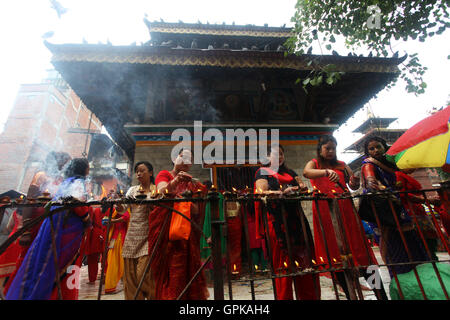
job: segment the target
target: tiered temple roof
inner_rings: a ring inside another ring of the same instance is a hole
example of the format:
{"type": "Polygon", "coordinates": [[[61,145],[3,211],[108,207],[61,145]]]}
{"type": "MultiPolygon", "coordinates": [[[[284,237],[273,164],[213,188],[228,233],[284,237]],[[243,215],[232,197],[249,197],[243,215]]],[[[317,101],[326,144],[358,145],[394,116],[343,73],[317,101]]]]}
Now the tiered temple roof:
{"type": "Polygon", "coordinates": [[[143,19],[149,30],[151,39],[150,41],[153,46],[159,45],[182,48],[190,48],[207,49],[212,46],[215,49],[246,50],[258,50],[273,51],[280,50],[285,41],[291,36],[292,29],[283,27],[275,27],[247,25],[238,25],[190,23],[177,23],[153,22],[143,19]]]}
{"type": "Polygon", "coordinates": [[[362,153],[365,139],[370,135],[377,135],[383,138],[389,143],[396,141],[407,129],[393,129],[387,128],[390,124],[398,119],[396,118],[370,117],[352,132],[365,134],[365,135],[352,144],[345,148],[345,151],[354,151],[362,153]]]}
{"type": "Polygon", "coordinates": [[[397,118],[376,117],[372,115],[370,115],[367,120],[363,122],[360,126],[356,128],[353,132],[357,133],[361,133],[364,135],[362,137],[347,147],[345,148],[345,152],[352,151],[359,153],[360,155],[348,164],[353,171],[357,171],[361,167],[364,156],[364,143],[368,136],[374,135],[378,136],[382,138],[390,145],[396,141],[407,129],[391,129],[387,127],[397,119],[397,118]]]}
{"type": "MultiPolygon", "coordinates": [[[[132,159],[136,142],[124,128],[126,123],[138,123],[144,119],[145,107],[148,103],[151,83],[158,82],[171,86],[170,82],[180,78],[199,80],[206,86],[214,80],[220,81],[228,79],[247,78],[259,81],[261,87],[270,86],[274,79],[280,80],[297,93],[298,117],[290,121],[297,124],[328,123],[337,125],[344,122],[393,79],[397,77],[399,71],[397,66],[404,58],[388,58],[328,55],[286,55],[282,45],[290,35],[291,29],[271,27],[151,22],[144,20],[149,30],[151,40],[143,45],[114,46],[106,44],[52,44],[44,42],[52,53],[52,63],[89,108],[93,111],[106,127],[115,141],[124,149],[128,156],[132,159]],[[314,67],[309,63],[313,58],[318,66],[335,65],[337,71],[346,72],[340,81],[332,87],[326,84],[316,87],[310,87],[306,95],[295,82],[298,78],[306,78],[314,67]],[[195,38],[197,45],[191,45],[195,38]]],[[[253,94],[261,98],[266,90],[254,89],[253,94]]],[[[261,123],[261,118],[254,119],[261,123]]]]}

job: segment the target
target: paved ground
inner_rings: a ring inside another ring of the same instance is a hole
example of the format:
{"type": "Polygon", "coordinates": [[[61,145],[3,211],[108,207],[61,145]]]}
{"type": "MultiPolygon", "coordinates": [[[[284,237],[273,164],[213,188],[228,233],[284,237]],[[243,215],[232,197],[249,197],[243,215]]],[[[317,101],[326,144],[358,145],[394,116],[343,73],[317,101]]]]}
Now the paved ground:
{"type": "MultiPolygon", "coordinates": [[[[98,288],[99,281],[96,281],[95,285],[88,285],[87,266],[83,266],[81,272],[79,298],[81,300],[97,300],[98,288]]],[[[254,280],[255,296],[256,300],[273,300],[274,298],[272,287],[272,281],[269,279],[254,280]]],[[[251,291],[250,282],[234,281],[232,284],[232,290],[233,300],[251,300],[251,291]]],[[[324,276],[320,276],[321,290],[321,300],[336,300],[335,292],[334,292],[331,279],[324,276]]],[[[124,300],[123,287],[121,282],[118,287],[118,293],[105,295],[103,291],[101,298],[103,300],[124,300]]],[[[389,295],[389,288],[390,278],[386,267],[382,267],[380,270],[382,281],[387,292],[389,295]]],[[[366,300],[374,300],[375,296],[372,291],[367,291],[363,290],[364,298],[366,300]]],[[[450,256],[446,253],[438,253],[439,259],[442,260],[448,260],[450,256]]],[[[224,289],[225,295],[225,299],[229,300],[229,292],[226,280],[224,289]]],[[[374,246],[374,252],[379,262],[382,263],[378,248],[374,246]]],[[[214,295],[212,285],[212,283],[209,284],[210,299],[213,299],[214,295]]],[[[344,293],[339,290],[339,299],[344,300],[346,299],[344,293]]],[[[360,277],[360,283],[364,284],[365,280],[360,277]]]]}

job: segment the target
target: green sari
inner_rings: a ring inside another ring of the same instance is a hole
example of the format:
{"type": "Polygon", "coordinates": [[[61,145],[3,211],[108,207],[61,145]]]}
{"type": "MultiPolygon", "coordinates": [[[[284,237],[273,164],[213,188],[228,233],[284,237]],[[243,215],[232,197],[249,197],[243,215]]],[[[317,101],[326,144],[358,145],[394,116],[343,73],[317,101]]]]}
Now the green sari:
{"type": "MultiPolygon", "coordinates": [[[[203,232],[206,238],[210,238],[212,234],[211,225],[211,211],[210,202],[206,202],[205,215],[203,227],[203,232]]],[[[201,259],[203,260],[207,258],[211,253],[211,248],[204,237],[200,237],[200,241],[201,259]]],[[[219,193],[219,213],[220,217],[219,217],[221,221],[225,221],[224,212],[224,199],[223,195],[219,193]]],[[[226,252],[226,241],[223,232],[221,232],[221,252],[224,256],[226,252]]]]}

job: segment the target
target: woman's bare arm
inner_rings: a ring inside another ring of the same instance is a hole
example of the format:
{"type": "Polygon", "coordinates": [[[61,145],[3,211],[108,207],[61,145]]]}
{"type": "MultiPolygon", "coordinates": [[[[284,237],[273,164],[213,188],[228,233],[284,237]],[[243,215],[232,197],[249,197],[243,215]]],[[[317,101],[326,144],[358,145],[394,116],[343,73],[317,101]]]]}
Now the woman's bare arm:
{"type": "Polygon", "coordinates": [[[339,181],[339,177],[337,173],[333,170],[329,169],[319,169],[315,168],[315,163],[311,159],[306,165],[303,172],[303,176],[306,178],[311,179],[315,179],[325,177],[329,177],[330,181],[335,182],[339,181]]]}

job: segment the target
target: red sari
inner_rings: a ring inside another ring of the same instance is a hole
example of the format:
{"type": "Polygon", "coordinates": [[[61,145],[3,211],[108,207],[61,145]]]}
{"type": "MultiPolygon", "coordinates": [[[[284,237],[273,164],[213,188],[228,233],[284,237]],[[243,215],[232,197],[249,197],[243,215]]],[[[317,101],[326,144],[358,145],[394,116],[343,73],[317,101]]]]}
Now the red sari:
{"type": "MultiPolygon", "coordinates": [[[[19,241],[18,239],[12,243],[0,256],[0,278],[7,277],[11,276],[11,275],[16,269],[16,264],[21,252],[21,246],[19,245],[19,241]]],[[[9,235],[9,237],[17,231],[21,224],[19,217],[15,210],[12,215],[12,218],[14,222],[14,226],[13,229],[9,235]]]]}
{"type": "Polygon", "coordinates": [[[442,222],[442,224],[448,236],[449,234],[450,236],[450,215],[447,210],[447,208],[443,202],[438,208],[437,206],[437,210],[439,213],[440,218],[442,222]]]}
{"type": "MultiPolygon", "coordinates": [[[[163,237],[157,249],[156,254],[151,264],[151,278],[153,278],[155,283],[155,291],[154,295],[156,300],[172,300],[176,299],[193,276],[198,270],[201,265],[200,250],[200,232],[192,225],[189,240],[181,240],[169,241],[169,234],[170,219],[163,230],[162,226],[167,215],[172,215],[172,212],[168,209],[156,206],[149,214],[149,255],[151,255],[159,234],[163,232],[163,237]]],[[[206,300],[209,296],[206,284],[206,280],[202,271],[192,283],[187,291],[182,298],[184,300],[206,300]]],[[[201,189],[203,194],[206,194],[206,189],[202,184],[189,182],[179,184],[176,191],[176,195],[180,195],[183,191],[187,190],[196,191],[201,189]]],[[[169,171],[163,170],[158,174],[155,184],[157,185],[163,181],[168,183],[174,178],[169,171]]],[[[203,219],[205,206],[198,203],[200,213],[196,215],[192,214],[191,219],[199,225],[203,219]]]]}
{"type": "MultiPolygon", "coordinates": [[[[286,206],[287,216],[286,217],[290,235],[290,245],[292,249],[293,260],[297,262],[302,269],[312,267],[312,259],[314,259],[314,245],[308,222],[302,211],[298,211],[296,203],[293,208],[292,206],[286,206]],[[304,233],[301,220],[303,219],[306,235],[304,233]],[[305,237],[307,238],[308,243],[306,242],[305,237]]],[[[283,244],[283,236],[286,226],[280,222],[281,209],[279,204],[273,202],[268,208],[267,214],[269,239],[272,252],[272,261],[274,272],[285,274],[289,271],[286,265],[290,263],[286,244],[283,244]]],[[[310,274],[302,276],[275,278],[276,296],[276,300],[292,300],[294,295],[292,287],[293,281],[298,290],[297,300],[319,300],[321,294],[319,277],[317,275],[310,274]]],[[[280,190],[280,186],[294,185],[298,184],[295,180],[296,173],[291,170],[290,172],[276,173],[268,168],[261,168],[256,172],[255,181],[259,179],[267,179],[269,186],[269,190],[280,190]],[[263,169],[269,174],[265,175],[260,173],[263,169]]],[[[264,226],[262,220],[262,213],[260,207],[259,202],[255,202],[255,219],[256,233],[259,239],[263,239],[264,235],[264,226]]]]}
{"type": "Polygon", "coordinates": [[[228,236],[227,237],[227,244],[229,249],[230,259],[230,263],[232,267],[232,270],[241,273],[242,265],[241,250],[242,252],[241,244],[242,236],[242,232],[241,211],[244,208],[240,207],[238,215],[232,217],[228,216],[226,219],[228,236]]]}
{"type": "MultiPolygon", "coordinates": [[[[338,200],[339,208],[342,217],[346,238],[352,254],[354,264],[357,266],[364,266],[378,264],[371,247],[368,243],[367,238],[362,233],[360,223],[356,218],[350,198],[342,200],[338,200]]],[[[341,261],[341,253],[338,246],[334,229],[327,201],[319,201],[319,211],[314,200],[313,205],[313,217],[314,239],[316,252],[316,256],[320,263],[326,263],[328,266],[328,261],[326,249],[320,225],[321,221],[325,235],[326,242],[332,265],[341,261]],[[320,210],[320,222],[319,221],[319,212],[320,210]]],[[[322,178],[310,179],[312,186],[318,189],[321,193],[325,194],[330,198],[334,197],[333,190],[339,193],[344,191],[327,177],[320,177],[322,178]]],[[[341,182],[346,181],[344,172],[345,166],[344,162],[338,161],[338,166],[333,169],[338,175],[341,182]]],[[[320,169],[317,159],[313,159],[316,169],[320,169]]]]}
{"type": "MultiPolygon", "coordinates": [[[[41,193],[37,194],[33,194],[30,191],[33,187],[41,192],[47,189],[52,195],[57,192],[59,184],[63,181],[61,177],[53,178],[48,177],[44,171],[39,171],[33,176],[27,195],[28,197],[37,198],[41,193]]],[[[16,270],[18,270],[22,263],[27,253],[29,248],[36,237],[43,222],[42,220],[41,222],[30,228],[28,231],[30,235],[30,239],[29,244],[22,244],[20,247],[20,254],[16,262],[16,270]]],[[[42,207],[36,207],[34,208],[24,208],[23,211],[24,212],[23,216],[26,217],[25,211],[29,213],[28,219],[32,220],[37,218],[41,216],[45,213],[45,209],[42,207]]],[[[16,272],[14,272],[5,288],[8,288],[12,279],[14,278],[16,272]]]]}
{"type": "MultiPolygon", "coordinates": [[[[396,182],[400,184],[398,191],[422,190],[421,184],[417,180],[410,176],[400,171],[395,171],[396,178],[396,182]]],[[[421,203],[409,201],[408,205],[408,197],[414,196],[414,193],[399,193],[403,206],[410,215],[412,215],[411,208],[413,209],[415,214],[421,216],[426,216],[426,212],[421,203]]],[[[419,191],[416,195],[422,195],[419,191]]]]}
{"type": "Polygon", "coordinates": [[[94,207],[90,206],[89,209],[89,214],[91,218],[92,223],[92,227],[87,230],[86,235],[84,241],[84,250],[83,254],[87,256],[88,268],[89,282],[95,282],[98,272],[98,264],[100,255],[104,253],[104,249],[106,234],[106,227],[102,225],[102,220],[105,215],[102,211],[102,207],[94,207]]]}

